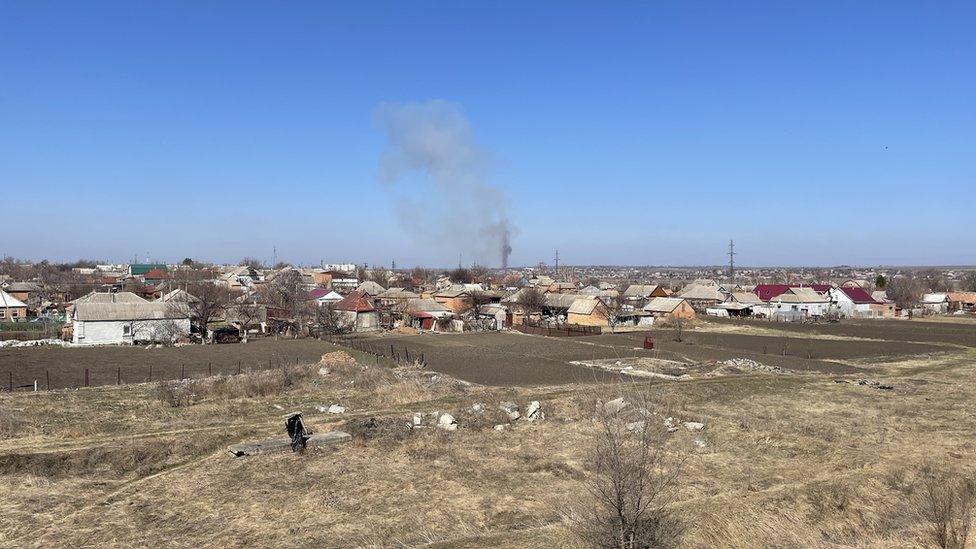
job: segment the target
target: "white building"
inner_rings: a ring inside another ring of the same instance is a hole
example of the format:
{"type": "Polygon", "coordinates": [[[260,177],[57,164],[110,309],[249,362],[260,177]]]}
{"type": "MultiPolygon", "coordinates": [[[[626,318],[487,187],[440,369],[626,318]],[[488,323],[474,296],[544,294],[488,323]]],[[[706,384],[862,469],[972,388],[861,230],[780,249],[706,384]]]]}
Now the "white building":
{"type": "Polygon", "coordinates": [[[82,302],[75,304],[72,314],[73,340],[75,344],[97,345],[145,343],[172,343],[190,334],[190,320],[186,307],[170,303],[149,302],[141,303],[102,303],[82,302]]]}
{"type": "Polygon", "coordinates": [[[923,295],[920,304],[925,314],[944,314],[948,312],[949,304],[949,298],[947,293],[928,293],[923,295]]]}
{"type": "Polygon", "coordinates": [[[808,287],[795,287],[773,298],[762,306],[753,306],[753,312],[761,312],[772,318],[776,318],[780,320],[801,320],[805,318],[826,316],[830,311],[831,299],[808,287]]]}

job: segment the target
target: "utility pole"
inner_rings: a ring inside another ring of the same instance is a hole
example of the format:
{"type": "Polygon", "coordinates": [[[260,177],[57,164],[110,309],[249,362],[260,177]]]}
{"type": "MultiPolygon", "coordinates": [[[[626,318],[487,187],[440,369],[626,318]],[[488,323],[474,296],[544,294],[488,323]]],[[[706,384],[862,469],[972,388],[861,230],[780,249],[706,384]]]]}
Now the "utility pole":
{"type": "Polygon", "coordinates": [[[273,255],[272,268],[274,268],[277,264],[277,260],[276,247],[273,247],[273,255]]]}
{"type": "Polygon", "coordinates": [[[555,264],[555,275],[557,279],[558,277],[559,259],[559,255],[558,248],[555,252],[555,256],[554,260],[555,264]]]}
{"type": "Polygon", "coordinates": [[[733,286],[735,282],[734,273],[734,257],[736,254],[734,251],[734,241],[730,239],[729,246],[729,253],[728,251],[729,259],[729,273],[730,281],[733,286]]]}
{"type": "Polygon", "coordinates": [[[391,271],[396,271],[396,262],[394,258],[391,263],[391,271]]]}
{"type": "Polygon", "coordinates": [[[463,253],[459,252],[458,257],[458,269],[462,269],[462,254],[463,253]]]}

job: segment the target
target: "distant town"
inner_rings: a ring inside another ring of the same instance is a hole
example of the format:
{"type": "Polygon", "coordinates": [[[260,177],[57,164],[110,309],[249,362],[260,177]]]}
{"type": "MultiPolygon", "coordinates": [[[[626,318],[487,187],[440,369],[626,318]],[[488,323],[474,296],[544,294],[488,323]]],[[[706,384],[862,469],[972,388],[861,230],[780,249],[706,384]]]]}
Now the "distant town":
{"type": "Polygon", "coordinates": [[[314,337],[408,329],[437,332],[548,329],[618,331],[701,317],[749,317],[784,322],[826,322],[849,318],[908,318],[920,316],[976,314],[976,268],[918,267],[889,268],[845,267],[816,268],[688,267],[639,267],[540,265],[521,268],[494,269],[476,265],[446,269],[400,269],[350,263],[321,264],[315,267],[280,264],[269,266],[250,258],[233,265],[204,264],[188,258],[178,263],[149,262],[124,264],[29,262],[6,258],[0,265],[0,342],[58,341],[76,345],[146,344],[166,345],[241,341],[264,336],[314,337]]]}

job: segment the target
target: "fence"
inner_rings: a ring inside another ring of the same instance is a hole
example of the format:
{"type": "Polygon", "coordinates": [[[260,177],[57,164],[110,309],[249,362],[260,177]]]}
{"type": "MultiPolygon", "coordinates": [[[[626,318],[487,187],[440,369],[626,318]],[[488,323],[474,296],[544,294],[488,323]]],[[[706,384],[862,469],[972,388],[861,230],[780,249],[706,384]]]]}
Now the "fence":
{"type": "Polygon", "coordinates": [[[522,333],[555,337],[570,337],[599,335],[603,332],[600,326],[586,326],[570,324],[561,324],[554,326],[542,324],[530,323],[517,324],[512,327],[522,333]]]}
{"type": "Polygon", "coordinates": [[[389,359],[395,366],[406,365],[416,365],[426,368],[428,364],[425,352],[415,350],[412,354],[407,346],[398,347],[392,343],[388,344],[380,342],[340,335],[333,335],[323,338],[335,344],[346,347],[375,358],[378,366],[380,358],[389,359]]]}
{"type": "Polygon", "coordinates": [[[207,362],[195,362],[132,365],[109,367],[84,367],[38,370],[31,372],[20,371],[16,374],[12,371],[0,373],[0,392],[27,391],[34,391],[130,384],[200,378],[218,375],[237,375],[261,370],[282,368],[292,364],[299,365],[303,362],[297,357],[278,357],[261,362],[246,362],[242,360],[221,363],[207,362]]]}

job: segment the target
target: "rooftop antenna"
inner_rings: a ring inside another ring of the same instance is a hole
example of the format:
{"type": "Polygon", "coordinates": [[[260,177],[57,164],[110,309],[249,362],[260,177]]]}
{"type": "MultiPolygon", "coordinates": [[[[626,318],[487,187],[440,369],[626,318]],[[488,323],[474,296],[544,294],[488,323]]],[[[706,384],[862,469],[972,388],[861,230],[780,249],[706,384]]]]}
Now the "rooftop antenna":
{"type": "Polygon", "coordinates": [[[734,268],[734,257],[736,254],[734,251],[734,241],[730,239],[729,244],[729,253],[728,251],[729,259],[729,275],[731,283],[734,285],[735,281],[734,268]]]}

